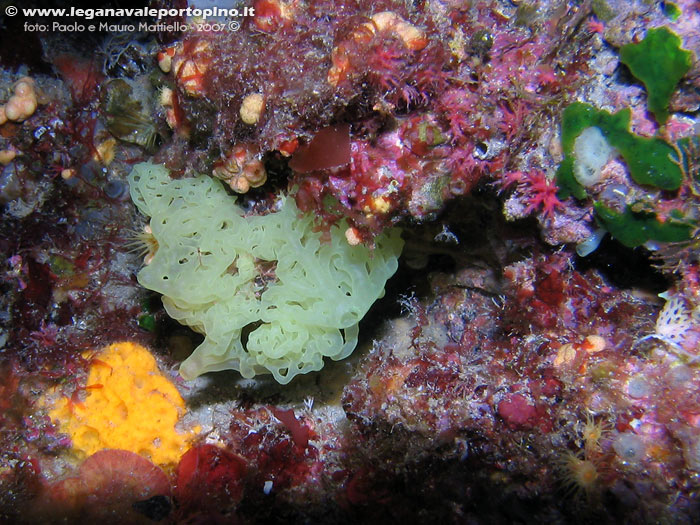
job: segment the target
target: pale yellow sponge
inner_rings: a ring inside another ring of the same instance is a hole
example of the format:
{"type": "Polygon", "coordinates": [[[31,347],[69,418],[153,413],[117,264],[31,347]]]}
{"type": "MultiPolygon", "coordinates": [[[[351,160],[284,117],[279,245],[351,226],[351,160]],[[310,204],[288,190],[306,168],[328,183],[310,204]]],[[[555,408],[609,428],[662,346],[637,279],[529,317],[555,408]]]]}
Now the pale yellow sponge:
{"type": "Polygon", "coordinates": [[[185,403],[173,384],[159,371],[155,360],[146,348],[132,342],[119,342],[111,345],[94,355],[85,389],[86,394],[83,400],[60,399],[50,414],[51,418],[60,422],[61,431],[71,435],[74,449],[78,454],[88,456],[102,449],[122,449],[140,454],[158,465],[175,464],[186,450],[193,432],[179,432],[175,427],[185,410],[185,403]]]}
{"type": "Polygon", "coordinates": [[[131,197],[141,212],[150,217],[149,226],[156,251],[137,276],[140,285],[161,294],[165,311],[174,319],[205,335],[204,340],[180,366],[180,375],[188,381],[207,372],[234,369],[247,379],[262,373],[271,373],[280,384],[288,384],[296,375],[321,370],[325,357],[338,361],[350,356],[358,341],[359,323],[376,300],[383,296],[385,283],[396,271],[403,244],[400,229],[392,228],[373,238],[374,249],[345,234],[350,225],[345,220],[331,226],[326,239],[313,213],[300,213],[292,197],[281,197],[278,211],[262,215],[251,215],[238,205],[220,181],[207,177],[172,179],[164,166],[142,163],[136,165],[129,176],[131,197]]]}

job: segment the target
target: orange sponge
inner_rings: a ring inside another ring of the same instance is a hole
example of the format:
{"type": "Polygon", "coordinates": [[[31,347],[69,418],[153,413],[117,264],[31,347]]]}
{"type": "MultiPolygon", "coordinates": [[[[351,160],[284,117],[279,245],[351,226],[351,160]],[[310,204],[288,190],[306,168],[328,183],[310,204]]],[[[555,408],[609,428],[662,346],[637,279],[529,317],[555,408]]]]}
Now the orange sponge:
{"type": "Polygon", "coordinates": [[[123,449],[143,455],[158,465],[175,464],[186,450],[187,444],[194,432],[179,432],[175,427],[185,410],[184,401],[172,383],[159,371],[155,360],[146,348],[132,342],[120,342],[109,346],[96,355],[89,372],[84,402],[76,402],[65,398],[58,401],[50,416],[60,422],[61,430],[71,436],[74,448],[80,455],[89,456],[102,449],[123,449]]]}

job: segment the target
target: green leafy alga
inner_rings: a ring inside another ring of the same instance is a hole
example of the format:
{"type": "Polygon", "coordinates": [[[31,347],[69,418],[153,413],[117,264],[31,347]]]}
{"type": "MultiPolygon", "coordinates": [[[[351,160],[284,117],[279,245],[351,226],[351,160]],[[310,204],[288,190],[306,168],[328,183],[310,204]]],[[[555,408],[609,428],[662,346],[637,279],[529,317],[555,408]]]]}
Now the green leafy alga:
{"type": "Polygon", "coordinates": [[[647,211],[635,211],[628,205],[623,212],[618,212],[597,201],[594,205],[597,219],[610,234],[625,246],[632,247],[639,246],[650,240],[665,242],[679,242],[689,240],[692,234],[692,226],[683,217],[682,213],[674,209],[664,221],[660,220],[655,213],[647,211]]]}
{"type": "Polygon", "coordinates": [[[617,149],[628,167],[633,180],[639,184],[653,186],[666,190],[675,190],[679,188],[682,180],[682,172],[675,158],[675,150],[667,143],[659,138],[641,137],[629,131],[630,126],[631,110],[627,108],[613,114],[576,101],[564,110],[562,118],[562,146],[565,157],[557,171],[558,198],[563,199],[572,195],[580,200],[587,197],[585,189],[574,177],[574,144],[577,138],[586,128],[593,127],[599,128],[609,145],[617,149]]]}
{"type": "Polygon", "coordinates": [[[693,52],[681,48],[681,39],[674,33],[665,27],[648,30],[646,36],[641,42],[628,44],[622,47],[620,51],[620,61],[627,66],[635,77],[644,83],[648,94],[647,108],[654,114],[657,121],[661,124],[665,123],[669,115],[668,109],[669,101],[679,81],[691,68],[693,60],[693,52]]]}
{"type": "Polygon", "coordinates": [[[665,16],[666,16],[673,21],[675,21],[679,18],[682,13],[679,7],[675,3],[671,2],[663,2],[662,8],[665,16]]]}
{"type": "Polygon", "coordinates": [[[152,314],[145,314],[139,317],[138,322],[139,327],[149,332],[155,332],[156,327],[155,318],[152,314]]]}

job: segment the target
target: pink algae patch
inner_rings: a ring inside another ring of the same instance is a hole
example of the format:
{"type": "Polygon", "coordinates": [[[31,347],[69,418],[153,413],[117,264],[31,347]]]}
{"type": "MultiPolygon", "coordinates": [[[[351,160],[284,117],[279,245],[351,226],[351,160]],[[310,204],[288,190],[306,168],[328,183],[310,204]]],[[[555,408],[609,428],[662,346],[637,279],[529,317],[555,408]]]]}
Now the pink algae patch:
{"type": "Polygon", "coordinates": [[[535,406],[529,403],[528,399],[524,396],[520,394],[511,394],[499,402],[497,409],[499,414],[510,428],[514,428],[531,427],[537,417],[537,411],[535,406]]]}
{"type": "Polygon", "coordinates": [[[80,467],[76,475],[48,485],[44,489],[31,513],[34,520],[39,523],[68,522],[84,523],[93,522],[102,525],[114,523],[153,523],[150,517],[138,508],[150,501],[160,499],[168,504],[171,492],[169,479],[161,469],[140,455],[128,451],[111,449],[100,451],[87,458],[80,467]]]}

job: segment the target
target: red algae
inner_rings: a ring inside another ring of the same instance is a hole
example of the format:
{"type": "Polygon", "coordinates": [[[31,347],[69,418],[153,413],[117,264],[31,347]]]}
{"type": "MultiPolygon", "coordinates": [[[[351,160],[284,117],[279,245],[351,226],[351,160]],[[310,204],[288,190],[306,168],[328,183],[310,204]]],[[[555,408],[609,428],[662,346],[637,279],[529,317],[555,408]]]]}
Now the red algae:
{"type": "Polygon", "coordinates": [[[247,460],[251,466],[249,482],[255,487],[267,487],[268,492],[280,493],[290,488],[303,487],[312,480],[318,479],[323,466],[319,461],[319,450],[308,441],[316,436],[311,429],[289,412],[275,408],[272,412],[282,423],[275,423],[266,409],[237,412],[231,426],[231,432],[239,454],[247,460]],[[257,430],[251,432],[244,432],[250,424],[257,430]]]}
{"type": "Polygon", "coordinates": [[[271,409],[276,418],[280,420],[287,428],[291,432],[293,440],[296,446],[304,449],[308,446],[311,433],[309,428],[302,423],[296,416],[293,409],[286,410],[282,410],[273,406],[271,409]]]}
{"type": "Polygon", "coordinates": [[[110,449],[98,452],[87,458],[79,468],[76,476],[67,478],[46,486],[42,496],[31,511],[32,517],[44,523],[62,522],[66,520],[81,522],[95,520],[105,524],[120,523],[149,523],[153,518],[163,519],[160,515],[152,515],[148,507],[140,504],[143,502],[160,499],[164,502],[169,502],[171,492],[170,481],[162,470],[140,455],[127,451],[110,449]]]}
{"type": "Polygon", "coordinates": [[[76,55],[65,53],[55,57],[53,61],[56,67],[70,89],[71,95],[74,101],[79,104],[84,104],[90,100],[95,94],[101,81],[103,80],[103,76],[96,61],[76,55]]]}
{"type": "Polygon", "coordinates": [[[299,147],[289,162],[289,167],[299,173],[307,173],[315,171],[346,166],[350,161],[350,127],[347,123],[321,129],[308,144],[299,147]]]}
{"type": "Polygon", "coordinates": [[[244,483],[248,468],[244,459],[232,453],[214,445],[204,445],[194,446],[183,455],[177,467],[174,495],[179,506],[178,513],[180,517],[184,518],[192,514],[197,515],[205,511],[208,516],[224,516],[234,511],[244,494],[244,483]]]}
{"type": "Polygon", "coordinates": [[[511,394],[498,403],[497,409],[498,413],[510,428],[527,428],[531,426],[536,417],[537,412],[533,404],[524,396],[520,394],[511,394]]]}

